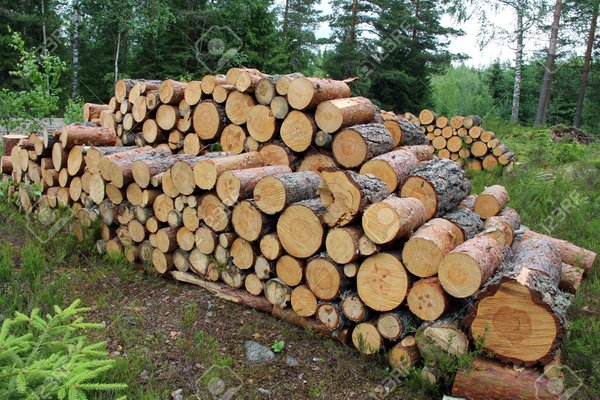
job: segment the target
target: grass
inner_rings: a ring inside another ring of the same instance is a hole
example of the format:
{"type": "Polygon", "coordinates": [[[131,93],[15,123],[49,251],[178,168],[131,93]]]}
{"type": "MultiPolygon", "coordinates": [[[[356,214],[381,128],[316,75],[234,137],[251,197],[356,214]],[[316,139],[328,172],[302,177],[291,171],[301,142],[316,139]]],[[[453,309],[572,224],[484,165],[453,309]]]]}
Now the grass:
{"type": "MultiPolygon", "coordinates": [[[[106,379],[129,384],[128,398],[143,399],[167,398],[178,387],[196,388],[198,379],[209,380],[216,374],[210,367],[216,366],[218,375],[225,378],[229,370],[237,374],[229,377],[234,383],[239,374],[246,388],[242,398],[264,398],[255,390],[260,387],[273,390],[272,398],[349,398],[348,392],[356,392],[355,398],[366,398],[381,381],[391,374],[381,353],[368,359],[335,342],[276,321],[260,312],[227,306],[205,294],[211,303],[191,295],[177,300],[179,294],[189,288],[156,277],[151,271],[133,268],[121,257],[108,259],[93,255],[92,235],[79,245],[72,237],[61,234],[42,244],[27,228],[29,220],[15,211],[13,206],[0,203],[0,218],[5,220],[0,227],[0,321],[17,310],[27,312],[36,306],[48,312],[54,303],[63,306],[78,297],[84,298],[84,305],[93,306],[97,321],[107,321],[106,339],[117,363],[106,379]],[[257,340],[268,346],[279,340],[285,340],[284,353],[301,360],[301,369],[286,372],[285,367],[250,367],[239,361],[243,353],[242,342],[247,339],[257,340]],[[296,386],[284,395],[271,386],[279,379],[296,386]]],[[[476,194],[487,186],[498,183],[506,186],[511,196],[510,206],[518,210],[524,224],[535,230],[568,240],[599,253],[600,211],[600,146],[551,142],[547,129],[486,125],[518,155],[517,165],[512,171],[504,170],[469,173],[476,194]]],[[[574,372],[571,381],[583,380],[575,398],[600,398],[600,365],[595,354],[600,347],[600,274],[597,265],[582,285],[569,311],[569,328],[562,345],[563,362],[574,372]]],[[[436,386],[426,383],[415,371],[395,389],[394,396],[413,398],[439,398],[441,393],[449,393],[451,378],[458,365],[465,365],[477,354],[475,350],[459,360],[445,359],[441,368],[442,382],[436,386]]]]}

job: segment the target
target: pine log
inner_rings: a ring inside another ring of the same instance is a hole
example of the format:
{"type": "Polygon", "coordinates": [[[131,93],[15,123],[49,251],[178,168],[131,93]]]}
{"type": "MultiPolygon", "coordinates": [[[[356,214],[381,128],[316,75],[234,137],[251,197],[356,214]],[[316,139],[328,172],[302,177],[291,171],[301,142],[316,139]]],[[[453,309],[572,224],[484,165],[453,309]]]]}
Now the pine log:
{"type": "Polygon", "coordinates": [[[422,125],[424,125],[435,124],[436,118],[437,120],[437,115],[432,110],[426,109],[424,109],[420,111],[419,116],[418,118],[422,125]]]}
{"type": "Polygon", "coordinates": [[[343,267],[337,264],[325,253],[321,253],[308,261],[306,265],[305,277],[307,285],[317,298],[321,300],[328,301],[336,299],[347,286],[348,282],[343,273],[343,267]]]}
{"type": "Polygon", "coordinates": [[[316,107],[318,104],[328,100],[350,97],[350,89],[347,83],[339,81],[323,78],[311,78],[299,77],[292,80],[289,85],[287,95],[290,106],[298,110],[310,109],[316,107]]]}
{"type": "Polygon", "coordinates": [[[225,112],[229,120],[233,123],[239,125],[246,123],[251,109],[254,107],[255,103],[254,97],[248,94],[237,91],[233,91],[227,98],[225,105],[225,112]]]}
{"type": "Polygon", "coordinates": [[[501,231],[503,235],[501,245],[506,246],[511,246],[514,240],[517,230],[519,230],[521,226],[521,222],[519,214],[513,209],[505,206],[500,213],[496,216],[491,217],[486,220],[483,227],[487,229],[491,228],[495,228],[501,231]]]}
{"type": "Polygon", "coordinates": [[[256,241],[265,234],[270,232],[274,229],[276,220],[275,218],[267,215],[258,209],[255,200],[243,200],[236,204],[233,210],[231,223],[236,233],[242,238],[252,242],[256,241]]]}
{"type": "Polygon", "coordinates": [[[297,78],[304,77],[304,75],[300,73],[294,73],[290,74],[279,76],[276,82],[276,90],[278,94],[282,96],[286,96],[288,94],[289,86],[292,81],[293,80],[297,78]]]}
{"type": "Polygon", "coordinates": [[[513,246],[514,256],[511,262],[500,270],[482,289],[476,297],[477,302],[471,309],[465,323],[469,326],[471,335],[475,338],[485,337],[483,347],[485,351],[493,352],[495,357],[503,361],[528,366],[538,363],[546,364],[553,360],[555,349],[560,345],[560,341],[566,330],[565,317],[569,302],[566,295],[558,289],[561,277],[561,261],[559,253],[551,243],[542,239],[526,239],[513,246]]]}
{"type": "Polygon", "coordinates": [[[471,183],[466,177],[463,170],[457,164],[450,160],[443,159],[429,161],[412,171],[411,175],[402,186],[400,193],[401,197],[414,197],[422,201],[425,207],[427,214],[427,219],[442,215],[459,205],[464,198],[468,195],[471,189],[471,183]]]}
{"type": "Polygon", "coordinates": [[[276,76],[266,76],[261,78],[256,84],[254,91],[254,95],[258,103],[264,105],[269,105],[272,100],[276,95],[276,91],[275,86],[279,76],[275,75],[276,76]]]}
{"type": "Polygon", "coordinates": [[[463,117],[463,126],[467,129],[469,129],[475,126],[480,126],[483,122],[481,117],[476,115],[470,115],[463,117]]]}
{"type": "Polygon", "coordinates": [[[223,130],[220,137],[220,141],[223,151],[227,152],[233,155],[241,154],[244,150],[244,142],[247,136],[247,132],[245,127],[232,124],[228,124],[223,130]]]}
{"type": "Polygon", "coordinates": [[[265,176],[254,187],[253,194],[257,207],[263,212],[270,215],[277,214],[292,203],[317,197],[318,193],[318,189],[321,179],[317,174],[309,171],[265,176]]]}
{"type": "Polygon", "coordinates": [[[420,356],[414,336],[407,336],[389,350],[388,355],[388,363],[403,376],[407,375],[411,369],[415,367],[420,362],[420,356]]]}
{"type": "Polygon", "coordinates": [[[407,336],[417,328],[417,319],[410,313],[408,309],[403,308],[380,314],[377,320],[376,326],[381,336],[386,339],[393,341],[397,341],[407,336]]]}
{"type": "Polygon", "coordinates": [[[378,352],[383,346],[383,340],[376,328],[375,321],[358,323],[352,333],[352,341],[356,349],[363,354],[370,355],[378,352]]]}
{"type": "Polygon", "coordinates": [[[309,317],[315,315],[318,307],[318,303],[316,298],[311,290],[305,285],[300,285],[293,289],[291,293],[291,307],[299,316],[304,317],[309,317]]]}
{"type": "Polygon", "coordinates": [[[340,296],[340,308],[342,312],[346,318],[353,322],[362,322],[368,319],[371,314],[370,310],[366,306],[355,291],[349,290],[343,292],[340,296]]]}
{"type": "Polygon", "coordinates": [[[244,283],[244,288],[250,293],[255,296],[260,296],[264,290],[265,284],[263,281],[258,278],[256,274],[251,273],[246,276],[244,283]]]}
{"type": "Polygon", "coordinates": [[[371,174],[383,180],[386,184],[391,194],[409,178],[411,172],[418,166],[418,159],[412,153],[401,148],[378,156],[368,161],[361,166],[360,173],[364,175],[371,174]]]}
{"type": "Polygon", "coordinates": [[[227,171],[261,167],[264,165],[261,157],[258,152],[253,152],[242,154],[224,157],[201,160],[194,164],[193,179],[196,185],[201,189],[206,190],[210,190],[214,188],[218,179],[223,173],[227,171]]]}
{"type": "Polygon", "coordinates": [[[216,186],[216,191],[220,199],[225,205],[232,206],[237,202],[246,199],[251,198],[254,189],[257,183],[265,176],[279,174],[291,173],[291,169],[287,166],[268,166],[264,167],[243,169],[227,171],[219,176],[216,186]]]}
{"type": "Polygon", "coordinates": [[[231,212],[227,206],[223,204],[217,196],[213,194],[208,194],[203,197],[198,209],[198,217],[202,219],[206,224],[208,226],[216,232],[222,232],[230,230],[231,212]]]}
{"type": "Polygon", "coordinates": [[[363,234],[363,229],[359,226],[347,226],[330,229],[327,234],[325,243],[326,245],[327,252],[334,261],[341,264],[345,264],[355,260],[359,257],[359,241],[363,234]]]}
{"type": "Polygon", "coordinates": [[[281,257],[283,253],[283,249],[278,237],[276,233],[269,233],[262,237],[259,244],[262,255],[268,260],[274,261],[281,257]]]}
{"type": "Polygon", "coordinates": [[[383,123],[390,133],[392,137],[393,147],[402,146],[424,145],[429,144],[426,135],[421,131],[417,125],[405,119],[399,118],[395,118],[390,120],[385,120],[383,123]]]}
{"type": "Polygon", "coordinates": [[[254,266],[254,270],[257,277],[262,280],[267,280],[272,277],[273,271],[273,267],[272,262],[268,260],[263,256],[257,256],[255,260],[254,266]]]}
{"type": "Polygon", "coordinates": [[[411,312],[420,319],[427,321],[431,321],[436,320],[441,317],[449,305],[449,301],[438,279],[434,277],[422,279],[415,282],[409,292],[407,298],[407,303],[411,312]]]}
{"type": "Polygon", "coordinates": [[[280,132],[281,139],[290,149],[296,152],[302,152],[308,149],[312,142],[317,132],[317,126],[315,122],[314,117],[310,114],[295,110],[288,113],[281,125],[280,132]]]}
{"type": "Polygon", "coordinates": [[[124,152],[115,154],[111,160],[108,173],[111,183],[118,188],[123,188],[128,184],[133,182],[133,163],[139,160],[143,161],[163,158],[171,155],[170,150],[166,150],[161,148],[157,148],[139,152],[124,152]]]}
{"type": "Polygon", "coordinates": [[[486,188],[475,200],[474,207],[474,211],[481,216],[482,220],[494,216],[499,213],[509,199],[509,195],[506,189],[500,185],[494,185],[486,188]]]}
{"type": "Polygon", "coordinates": [[[150,184],[151,177],[166,171],[174,165],[178,161],[183,161],[192,159],[195,156],[188,154],[177,154],[175,155],[171,155],[164,157],[160,157],[149,159],[143,159],[135,160],[132,164],[132,176],[136,184],[143,189],[147,188],[150,184]]]}
{"type": "Polygon", "coordinates": [[[269,107],[264,105],[259,104],[252,107],[248,114],[246,124],[249,135],[260,143],[270,141],[279,130],[279,121],[277,120],[269,107]]]}
{"type": "Polygon", "coordinates": [[[164,104],[177,104],[184,98],[185,90],[187,83],[170,80],[164,80],[160,85],[159,89],[159,93],[160,101],[164,104]]]}
{"type": "Polygon", "coordinates": [[[212,94],[216,86],[226,83],[226,79],[225,75],[219,74],[214,75],[204,75],[201,80],[201,88],[203,93],[207,95],[212,94]]]}
{"type": "Polygon", "coordinates": [[[320,190],[320,197],[322,202],[327,208],[327,212],[324,217],[325,222],[331,227],[348,225],[358,217],[360,213],[369,205],[383,200],[390,194],[385,183],[380,179],[371,175],[361,175],[352,171],[324,170],[321,173],[323,184],[320,190]]]}
{"type": "Polygon", "coordinates": [[[273,141],[268,144],[260,148],[259,153],[265,165],[286,165],[295,170],[297,166],[299,160],[297,156],[282,142],[278,141],[273,141]]]}
{"type": "Polygon", "coordinates": [[[374,123],[369,124],[357,125],[347,128],[336,134],[332,143],[332,148],[333,156],[339,164],[347,168],[354,168],[377,156],[388,152],[393,148],[392,136],[383,124],[374,123]]]}
{"type": "Polygon", "coordinates": [[[302,283],[304,274],[304,260],[298,259],[286,254],[282,256],[278,259],[276,263],[275,270],[277,277],[283,282],[290,287],[295,287],[302,283]]]}
{"type": "Polygon", "coordinates": [[[461,328],[461,323],[465,313],[460,308],[452,311],[436,321],[427,322],[420,325],[416,332],[416,342],[420,352],[426,364],[432,366],[441,365],[448,360],[449,355],[455,360],[467,354],[469,350],[469,340],[466,334],[461,328]]]}
{"type": "Polygon", "coordinates": [[[167,104],[163,104],[157,109],[155,118],[156,122],[160,128],[166,131],[172,130],[176,125],[179,118],[178,108],[176,106],[167,104]]]}
{"type": "Polygon", "coordinates": [[[275,117],[280,120],[285,119],[289,112],[289,105],[287,101],[286,97],[280,96],[275,96],[270,103],[270,107],[275,117]]]}
{"type": "Polygon", "coordinates": [[[323,131],[329,133],[333,133],[341,129],[349,126],[368,123],[372,122],[375,116],[376,108],[374,104],[368,99],[364,97],[352,97],[350,98],[344,98],[325,101],[320,103],[316,109],[315,120],[319,128],[323,131]]]}
{"type": "Polygon", "coordinates": [[[291,289],[284,283],[278,279],[274,278],[269,280],[265,283],[264,294],[269,303],[282,308],[285,308],[290,300],[291,294],[291,289]]]}
{"type": "Polygon", "coordinates": [[[466,208],[459,207],[443,215],[443,218],[451,222],[459,228],[461,233],[457,239],[457,244],[462,243],[474,237],[483,230],[484,226],[480,216],[474,212],[466,208]]]}
{"type": "Polygon", "coordinates": [[[390,311],[402,304],[407,294],[410,287],[410,279],[402,263],[398,252],[381,252],[373,255],[365,259],[360,266],[356,279],[356,284],[359,296],[364,303],[369,307],[377,311],[390,311]]]}
{"type": "Polygon", "coordinates": [[[226,84],[220,84],[215,86],[212,95],[214,101],[220,104],[226,103],[227,99],[231,93],[232,93],[236,91],[235,86],[226,84]]]}
{"type": "Polygon", "coordinates": [[[282,213],[277,222],[277,234],[281,244],[285,251],[294,257],[303,258],[307,258],[317,253],[322,246],[325,234],[323,226],[323,219],[326,209],[319,199],[311,199],[292,204],[282,213]]]}
{"type": "Polygon", "coordinates": [[[217,139],[227,124],[227,120],[223,106],[211,100],[205,100],[197,105],[194,110],[192,119],[194,130],[200,139],[205,140],[217,139]]]}
{"type": "Polygon", "coordinates": [[[116,132],[114,129],[102,127],[98,127],[94,125],[74,123],[72,124],[63,126],[61,131],[60,142],[65,150],[77,145],[111,146],[115,145],[117,138],[116,132]]]}
{"type": "Polygon", "coordinates": [[[346,319],[341,310],[339,304],[332,302],[323,302],[317,307],[316,314],[317,319],[328,329],[332,331],[343,329],[347,323],[346,319]]]}

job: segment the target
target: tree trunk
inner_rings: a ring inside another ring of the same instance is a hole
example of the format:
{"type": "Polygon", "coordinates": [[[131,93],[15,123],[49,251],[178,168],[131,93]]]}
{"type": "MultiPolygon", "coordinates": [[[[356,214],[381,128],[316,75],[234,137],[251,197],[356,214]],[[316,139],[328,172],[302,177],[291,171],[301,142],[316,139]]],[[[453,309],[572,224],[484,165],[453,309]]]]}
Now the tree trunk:
{"type": "Polygon", "coordinates": [[[368,98],[362,97],[351,97],[331,100],[320,103],[317,107],[315,115],[315,120],[319,128],[326,133],[333,133],[342,128],[354,125],[371,123],[375,117],[376,107],[368,98]]]}
{"type": "Polygon", "coordinates": [[[72,47],[72,69],[71,92],[71,99],[75,101],[77,97],[78,91],[79,69],[79,36],[80,20],[79,9],[80,3],[78,0],[73,3],[73,22],[72,47]]]}
{"type": "Polygon", "coordinates": [[[449,305],[449,299],[442,287],[438,278],[434,277],[419,280],[414,283],[407,297],[407,304],[410,311],[418,318],[427,321],[433,321],[439,319],[447,309],[449,305]]]}
{"type": "Polygon", "coordinates": [[[590,28],[588,34],[587,45],[585,54],[580,86],[574,119],[574,126],[578,128],[580,127],[585,97],[585,94],[588,82],[589,71],[590,69],[592,52],[594,45],[598,14],[600,7],[600,2],[596,1],[594,7],[592,14],[590,28]]]}
{"type": "Polygon", "coordinates": [[[535,126],[538,127],[546,122],[547,113],[551,95],[551,87],[555,71],[556,47],[557,49],[558,36],[560,25],[560,21],[562,10],[563,0],[556,0],[549,44],[548,48],[544,74],[538,104],[535,121],[535,126]]]}
{"type": "Polygon", "coordinates": [[[289,86],[287,96],[288,101],[291,107],[298,110],[307,110],[315,107],[320,103],[329,100],[350,97],[350,88],[346,82],[323,78],[307,78],[301,77],[293,80],[289,86]]]}
{"type": "Polygon", "coordinates": [[[122,33],[119,26],[117,26],[118,32],[117,37],[117,41],[115,54],[114,67],[114,80],[115,84],[116,84],[118,80],[119,70],[119,57],[120,53],[121,35],[122,33]]]}
{"type": "Polygon", "coordinates": [[[518,122],[519,118],[522,78],[523,57],[524,45],[524,29],[523,25],[524,13],[523,7],[526,6],[517,3],[516,7],[517,19],[517,25],[515,31],[517,42],[515,57],[515,78],[513,92],[513,96],[511,114],[511,121],[514,125],[518,122]]]}

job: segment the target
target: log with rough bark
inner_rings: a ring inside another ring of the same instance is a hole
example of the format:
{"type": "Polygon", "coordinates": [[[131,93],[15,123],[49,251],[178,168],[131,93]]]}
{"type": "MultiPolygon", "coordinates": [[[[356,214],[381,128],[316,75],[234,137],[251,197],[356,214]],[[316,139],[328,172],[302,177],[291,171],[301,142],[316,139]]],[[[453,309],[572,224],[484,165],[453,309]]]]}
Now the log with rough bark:
{"type": "Polygon", "coordinates": [[[416,229],[426,222],[426,215],[424,206],[420,201],[414,198],[400,198],[393,194],[381,201],[370,205],[364,212],[362,216],[362,226],[365,234],[373,243],[382,244],[389,243],[402,237],[407,237],[416,229]]]}
{"type": "Polygon", "coordinates": [[[483,220],[496,215],[500,212],[509,199],[509,195],[506,189],[500,185],[494,185],[486,188],[475,200],[474,207],[474,211],[481,216],[483,220]]]}
{"type": "Polygon", "coordinates": [[[449,221],[441,218],[435,218],[418,229],[405,244],[402,251],[402,259],[407,269],[413,274],[420,277],[428,277],[433,276],[438,273],[438,268],[445,255],[455,248],[462,233],[459,228],[449,221]]]}
{"type": "Polygon", "coordinates": [[[407,299],[408,307],[413,314],[420,319],[427,321],[431,321],[436,320],[442,316],[449,306],[449,300],[442,287],[437,277],[425,278],[414,282],[408,294],[407,299]]]}
{"type": "Polygon", "coordinates": [[[477,127],[481,125],[483,121],[481,117],[476,115],[470,115],[463,117],[463,125],[466,129],[470,129],[473,127],[477,126],[477,127]]]}
{"type": "Polygon", "coordinates": [[[590,272],[596,258],[596,253],[573,244],[564,240],[553,238],[549,236],[535,232],[529,229],[524,229],[522,240],[533,239],[542,239],[548,241],[555,247],[559,254],[562,262],[583,270],[583,277],[587,276],[590,272]]]}
{"type": "Polygon", "coordinates": [[[103,104],[85,103],[83,106],[83,120],[87,122],[93,119],[98,119],[102,111],[110,109],[107,104],[103,104]]]}
{"type": "Polygon", "coordinates": [[[500,232],[502,237],[498,236],[496,238],[502,246],[511,246],[515,238],[516,232],[521,227],[521,222],[519,214],[513,209],[508,207],[504,207],[501,212],[497,215],[489,218],[485,221],[484,226],[485,229],[495,228],[500,232]]]}
{"type": "Polygon", "coordinates": [[[372,159],[363,164],[359,172],[364,175],[371,174],[378,177],[384,181],[388,187],[390,192],[393,192],[406,181],[410,174],[418,165],[418,159],[411,152],[401,149],[383,154],[372,159]]]}
{"type": "Polygon", "coordinates": [[[312,142],[317,132],[317,126],[315,122],[314,117],[310,114],[295,110],[287,114],[287,115],[281,125],[280,134],[282,141],[292,150],[296,152],[302,152],[308,149],[312,142]]]}
{"type": "Polygon", "coordinates": [[[129,184],[133,182],[133,174],[132,170],[134,161],[141,160],[150,160],[163,158],[171,155],[170,149],[158,148],[149,148],[145,151],[132,151],[117,153],[111,156],[111,161],[108,167],[108,175],[112,184],[119,188],[124,188],[129,184]]]}
{"type": "Polygon", "coordinates": [[[474,359],[472,365],[459,368],[452,387],[452,395],[470,400],[488,399],[493,400],[503,400],[509,398],[524,400],[555,400],[564,399],[563,384],[562,379],[557,379],[546,377],[541,369],[533,368],[515,368],[490,359],[478,357],[474,359]]]}
{"type": "Polygon", "coordinates": [[[69,149],[74,146],[79,145],[110,146],[115,146],[117,139],[116,131],[112,128],[98,127],[92,124],[87,123],[83,124],[77,123],[66,125],[61,129],[60,142],[64,149],[69,149]]]}
{"type": "Polygon", "coordinates": [[[314,198],[318,196],[318,190],[321,179],[317,174],[309,171],[300,172],[274,175],[265,176],[255,186],[253,192],[253,196],[259,209],[266,214],[273,215],[278,213],[291,204],[300,201],[314,198]]]}
{"type": "Polygon", "coordinates": [[[323,226],[323,216],[327,210],[318,198],[295,203],[290,206],[282,213],[277,222],[277,234],[280,242],[285,251],[294,257],[303,258],[307,258],[315,254],[321,248],[325,238],[325,232],[323,226]]]}
{"type": "Polygon", "coordinates": [[[459,207],[447,213],[442,217],[456,225],[460,230],[461,234],[457,240],[457,244],[459,244],[474,237],[484,229],[484,225],[479,215],[469,209],[459,207]]]}
{"type": "Polygon", "coordinates": [[[322,170],[321,177],[323,182],[319,190],[322,203],[327,207],[327,212],[324,217],[325,222],[331,227],[348,225],[358,217],[360,213],[369,205],[383,200],[390,194],[387,185],[380,179],[371,175],[361,175],[352,171],[334,170],[322,170]]]}
{"type": "Polygon", "coordinates": [[[393,147],[401,146],[427,145],[428,141],[426,135],[421,131],[417,125],[403,118],[395,118],[390,120],[385,120],[383,123],[390,133],[392,137],[393,147]]]}
{"type": "Polygon", "coordinates": [[[417,343],[420,353],[427,365],[435,366],[444,363],[450,355],[455,360],[465,355],[469,350],[469,339],[466,333],[462,329],[462,320],[464,317],[463,307],[453,310],[437,320],[423,323],[418,328],[415,335],[417,343]]]}
{"type": "Polygon", "coordinates": [[[290,300],[291,296],[291,289],[287,285],[277,278],[269,279],[265,284],[264,293],[266,298],[268,302],[278,307],[285,308],[290,300]]]}
{"type": "Polygon", "coordinates": [[[346,319],[342,312],[339,304],[334,302],[321,302],[317,308],[316,313],[316,318],[328,329],[332,331],[343,329],[347,323],[346,319]]]}
{"type": "Polygon", "coordinates": [[[362,301],[369,307],[377,311],[391,311],[400,305],[405,299],[410,287],[410,279],[406,270],[402,264],[400,254],[396,252],[387,253],[383,252],[374,254],[363,261],[358,271],[356,282],[358,293],[362,301]]]}
{"type": "Polygon", "coordinates": [[[166,171],[177,161],[183,161],[192,159],[195,156],[188,154],[177,154],[164,157],[160,157],[151,159],[143,159],[135,160],[132,164],[132,175],[135,182],[140,188],[145,189],[150,185],[150,181],[153,176],[166,171]]]}
{"type": "Polygon", "coordinates": [[[354,125],[369,123],[373,121],[376,111],[376,106],[368,99],[364,97],[351,97],[331,100],[320,103],[317,107],[315,114],[315,120],[319,128],[326,133],[333,133],[342,128],[354,125]]]}
{"type": "Polygon", "coordinates": [[[277,93],[281,96],[285,96],[288,94],[289,86],[292,81],[297,78],[304,77],[304,75],[300,73],[293,73],[285,75],[279,76],[276,82],[276,89],[277,93]]]}
{"type": "Polygon", "coordinates": [[[412,171],[411,176],[406,180],[401,189],[400,193],[401,197],[414,197],[422,201],[425,207],[427,214],[427,219],[442,215],[458,206],[461,202],[469,193],[471,189],[471,183],[466,177],[464,171],[455,163],[448,159],[431,160],[412,171]]]}
{"type": "Polygon", "coordinates": [[[405,375],[420,362],[420,356],[414,336],[407,336],[399,342],[399,343],[392,347],[388,353],[388,362],[394,369],[399,371],[403,375],[405,375]]]}
{"type": "Polygon", "coordinates": [[[242,154],[218,158],[208,159],[203,159],[194,164],[193,175],[193,180],[200,189],[206,190],[210,190],[214,188],[218,179],[224,172],[234,170],[239,170],[262,167],[264,164],[259,152],[251,152],[242,154]]]}
{"type": "Polygon", "coordinates": [[[511,262],[504,266],[482,289],[476,296],[477,303],[472,307],[465,321],[470,330],[471,335],[477,339],[485,336],[483,347],[485,351],[491,352],[500,360],[528,366],[537,363],[546,364],[551,361],[566,329],[565,322],[566,311],[570,303],[566,295],[558,289],[561,278],[561,261],[559,253],[551,243],[542,239],[526,239],[513,246],[514,256],[511,262]]]}
{"type": "Polygon", "coordinates": [[[221,200],[225,205],[232,206],[237,202],[246,199],[251,198],[254,188],[259,181],[266,176],[280,174],[291,173],[291,169],[287,166],[267,166],[265,167],[232,170],[224,172],[217,180],[216,189],[217,194],[221,200]]]}
{"type": "Polygon", "coordinates": [[[383,124],[375,123],[358,125],[349,127],[336,134],[332,143],[332,152],[335,159],[338,163],[346,168],[353,168],[358,167],[367,161],[379,155],[389,152],[393,146],[392,137],[390,133],[383,124]]]}
{"type": "Polygon", "coordinates": [[[299,77],[292,80],[288,87],[287,94],[288,101],[291,107],[298,110],[310,109],[325,101],[330,100],[350,97],[350,88],[346,82],[323,78],[311,78],[299,77]]]}
{"type": "Polygon", "coordinates": [[[444,257],[439,267],[438,276],[444,290],[452,296],[458,298],[466,298],[471,296],[477,292],[498,269],[502,261],[502,248],[496,240],[485,235],[481,235],[468,240],[453,250],[444,257]]]}

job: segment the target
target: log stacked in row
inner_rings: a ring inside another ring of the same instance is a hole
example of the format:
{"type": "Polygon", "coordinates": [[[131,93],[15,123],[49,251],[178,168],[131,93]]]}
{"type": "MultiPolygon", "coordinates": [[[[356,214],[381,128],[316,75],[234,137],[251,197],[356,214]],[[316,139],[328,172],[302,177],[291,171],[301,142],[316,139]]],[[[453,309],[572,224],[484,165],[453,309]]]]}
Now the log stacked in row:
{"type": "MultiPolygon", "coordinates": [[[[532,367],[554,360],[565,326],[564,312],[570,297],[593,264],[595,253],[521,228],[518,212],[506,206],[508,194],[502,186],[492,186],[476,197],[470,196],[471,186],[460,166],[448,159],[434,157],[423,132],[409,120],[380,113],[367,98],[351,97],[346,82],[292,75],[268,76],[251,69],[231,69],[226,76],[207,76],[196,82],[119,81],[107,108],[87,105],[87,123],[68,125],[52,136],[21,138],[11,153],[12,181],[42,182],[44,189],[37,208],[70,206],[76,217],[71,226],[79,237],[96,221],[100,226],[99,253],[123,254],[133,263],[151,263],[157,272],[205,287],[224,298],[256,307],[297,323],[324,331],[342,340],[350,337],[355,347],[366,355],[386,350],[392,366],[403,372],[425,363],[424,374],[433,379],[440,354],[463,355],[483,336],[484,347],[500,361],[532,367]],[[117,121],[129,115],[143,126],[117,121]],[[42,140],[41,155],[34,152],[37,141],[42,140]],[[147,105],[143,116],[137,112],[143,102],[147,105]]],[[[22,205],[30,198],[23,189],[22,205]]]]}

